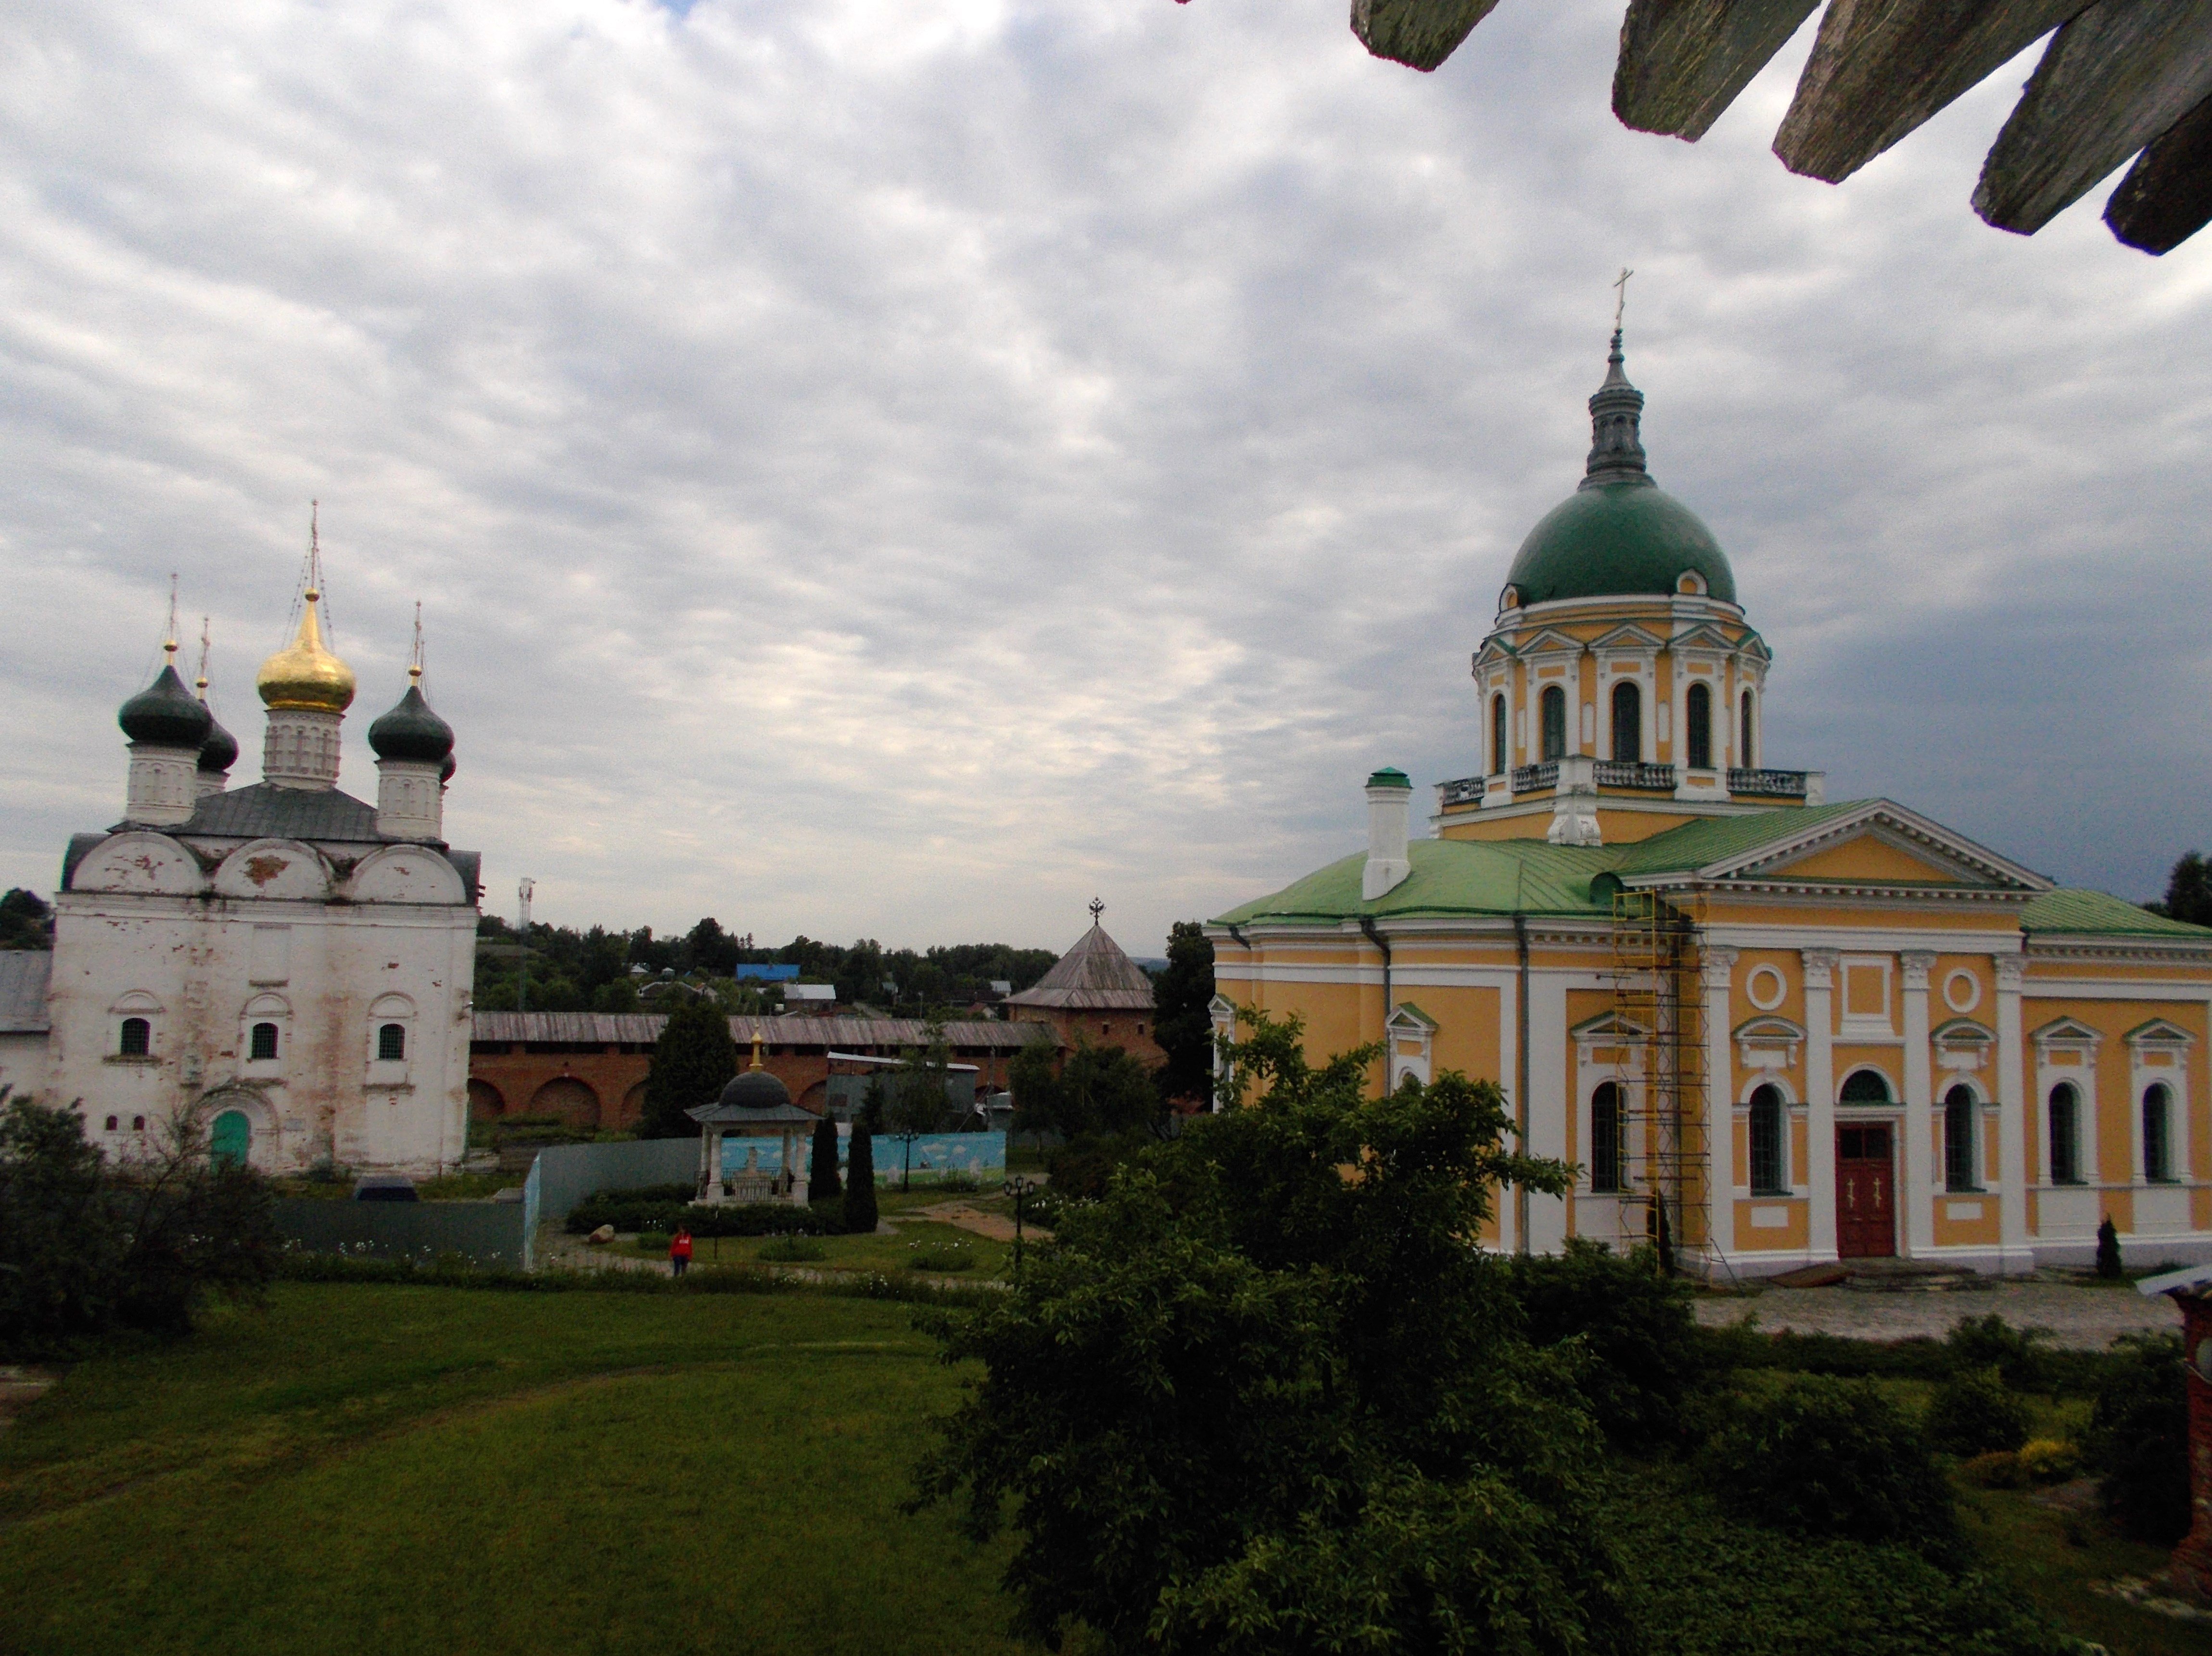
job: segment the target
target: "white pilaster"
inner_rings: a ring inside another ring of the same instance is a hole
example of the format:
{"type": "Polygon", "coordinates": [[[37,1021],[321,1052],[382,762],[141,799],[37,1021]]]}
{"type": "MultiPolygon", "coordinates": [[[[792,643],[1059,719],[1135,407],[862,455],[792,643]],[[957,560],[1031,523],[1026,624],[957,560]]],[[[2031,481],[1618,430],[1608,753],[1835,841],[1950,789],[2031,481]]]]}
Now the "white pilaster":
{"type": "Polygon", "coordinates": [[[436,841],[441,838],[442,797],[438,764],[393,759],[379,759],[378,832],[398,839],[436,841]]]}
{"type": "Polygon", "coordinates": [[[1709,1235],[1711,1251],[1723,1256],[1735,1251],[1734,1221],[1735,1176],[1733,1130],[1735,1086],[1729,1023],[1731,979],[1739,953],[1735,948],[1710,947],[1704,951],[1705,993],[1707,1188],[1709,1235]]]}
{"type": "Polygon", "coordinates": [[[333,789],[339,772],[341,714],[285,708],[269,710],[264,740],[264,780],[273,786],[305,790],[333,789]]]}
{"type": "Polygon", "coordinates": [[[134,741],[130,746],[125,819],[129,822],[150,825],[172,825],[185,822],[193,815],[198,795],[197,748],[174,748],[134,741]]]}
{"type": "Polygon", "coordinates": [[[1808,1036],[1806,1062],[1808,1133],[1807,1176],[1809,1186],[1809,1252],[1816,1260],[1837,1257],[1837,1224],[1834,1155],[1836,1145],[1832,992],[1838,957],[1837,950],[1816,948],[1802,951],[1808,1036]]]}
{"type": "Polygon", "coordinates": [[[1930,951],[1905,951],[1900,956],[1903,975],[1905,1178],[1902,1196],[1910,1255],[1923,1257],[1933,1247],[1934,1182],[1932,1169],[1932,1067],[1929,1038],[1929,981],[1936,956],[1930,951]]]}
{"type": "MultiPolygon", "coordinates": [[[[1567,987],[1565,975],[1537,971],[1530,974],[1528,1075],[1530,1078],[1529,1154],[1564,1160],[1566,1156],[1566,1113],[1570,1107],[1567,1045],[1567,987]]],[[[1566,1230],[1566,1211],[1564,1198],[1532,1192],[1528,1199],[1530,1251],[1553,1255],[1563,1251],[1566,1230]]]]}
{"type": "Polygon", "coordinates": [[[1997,1095],[1999,1103],[2001,1270],[2027,1272],[2035,1268],[2027,1229],[2026,1201],[2027,1189],[2026,1133],[2039,1118],[2038,1100],[2026,1088],[2022,1005],[2025,961],[2017,954],[1995,956],[1996,993],[1997,1095]]]}

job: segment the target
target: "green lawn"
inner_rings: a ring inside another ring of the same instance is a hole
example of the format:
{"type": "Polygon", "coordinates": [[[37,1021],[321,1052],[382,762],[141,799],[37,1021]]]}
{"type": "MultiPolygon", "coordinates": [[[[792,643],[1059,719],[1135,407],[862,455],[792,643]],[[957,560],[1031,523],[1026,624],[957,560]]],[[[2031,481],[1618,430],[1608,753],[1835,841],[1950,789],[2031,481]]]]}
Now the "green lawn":
{"type": "MultiPolygon", "coordinates": [[[[779,1261],[763,1254],[777,1239],[764,1238],[696,1238],[695,1261],[701,1264],[745,1262],[782,1263],[794,1269],[862,1273],[914,1272],[958,1275],[967,1280],[983,1281],[998,1278],[1011,1262],[1012,1247],[939,1222],[904,1220],[892,1235],[836,1236],[806,1239],[822,1250],[822,1258],[796,1262],[779,1261]]],[[[666,1241],[658,1239],[624,1245],[642,1257],[665,1258],[666,1241]]]]}
{"type": "Polygon", "coordinates": [[[995,1581],[1004,1555],[969,1549],[939,1513],[908,1519],[896,1510],[927,1415],[950,1403],[959,1385],[900,1305],[804,1296],[519,1294],[396,1287],[283,1285],[266,1313],[219,1315],[191,1342],[82,1363],[0,1440],[0,1650],[46,1652],[682,1653],[1013,1652],[995,1581]]]}

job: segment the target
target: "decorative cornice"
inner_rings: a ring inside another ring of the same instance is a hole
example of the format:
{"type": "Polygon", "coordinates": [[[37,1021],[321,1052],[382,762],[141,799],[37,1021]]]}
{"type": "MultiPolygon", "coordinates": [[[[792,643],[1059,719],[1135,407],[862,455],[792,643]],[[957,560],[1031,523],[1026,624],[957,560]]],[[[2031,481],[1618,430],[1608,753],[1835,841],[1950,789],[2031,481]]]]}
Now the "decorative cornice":
{"type": "Polygon", "coordinates": [[[1809,989],[1832,990],[1833,987],[1833,977],[1839,963],[1840,950],[1827,948],[1805,948],[1801,951],[1805,986],[1809,989]]]}
{"type": "Polygon", "coordinates": [[[2016,955],[2000,955],[1993,957],[1997,991],[2001,994],[2017,994],[2022,991],[2025,983],[2027,963],[2023,956],[2016,955]]]}
{"type": "Polygon", "coordinates": [[[1904,987],[1909,992],[1926,993],[1929,988],[1929,976],[1938,957],[1933,951],[1905,951],[1900,953],[1899,958],[1903,971],[1904,987]]]}

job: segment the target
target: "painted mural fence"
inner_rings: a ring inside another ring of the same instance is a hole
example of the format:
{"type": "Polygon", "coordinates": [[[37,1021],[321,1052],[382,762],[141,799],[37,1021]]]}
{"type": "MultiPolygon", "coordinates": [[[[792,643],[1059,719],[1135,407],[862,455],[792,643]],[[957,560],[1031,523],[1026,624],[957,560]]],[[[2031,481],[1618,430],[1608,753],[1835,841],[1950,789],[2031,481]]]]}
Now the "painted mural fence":
{"type": "MultiPolygon", "coordinates": [[[[912,1178],[916,1183],[937,1183],[949,1177],[994,1184],[1005,1177],[1006,1135],[1001,1131],[923,1135],[913,1140],[912,1178]]],[[[749,1170],[770,1174],[782,1172],[782,1148],[781,1139],[750,1139],[732,1135],[724,1139],[723,1166],[726,1174],[749,1170]]],[[[872,1151],[878,1183],[897,1181],[907,1165],[908,1147],[901,1135],[888,1133],[872,1135],[872,1151]]],[[[802,1137],[794,1142],[793,1156],[797,1172],[805,1173],[811,1160],[811,1140],[802,1137]]],[[[851,1128],[839,1124],[839,1161],[841,1174],[849,1166],[851,1128]]]]}

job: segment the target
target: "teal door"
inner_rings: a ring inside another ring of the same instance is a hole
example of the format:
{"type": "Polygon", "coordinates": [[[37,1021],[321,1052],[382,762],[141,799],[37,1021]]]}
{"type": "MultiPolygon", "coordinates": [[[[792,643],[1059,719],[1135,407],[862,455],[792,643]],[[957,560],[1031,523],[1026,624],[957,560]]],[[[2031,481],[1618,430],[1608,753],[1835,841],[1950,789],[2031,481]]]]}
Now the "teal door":
{"type": "Polygon", "coordinates": [[[210,1145],[210,1160],[216,1163],[242,1166],[247,1162],[250,1137],[250,1127],[247,1117],[241,1111],[231,1110],[218,1115],[212,1125],[210,1145]]]}

